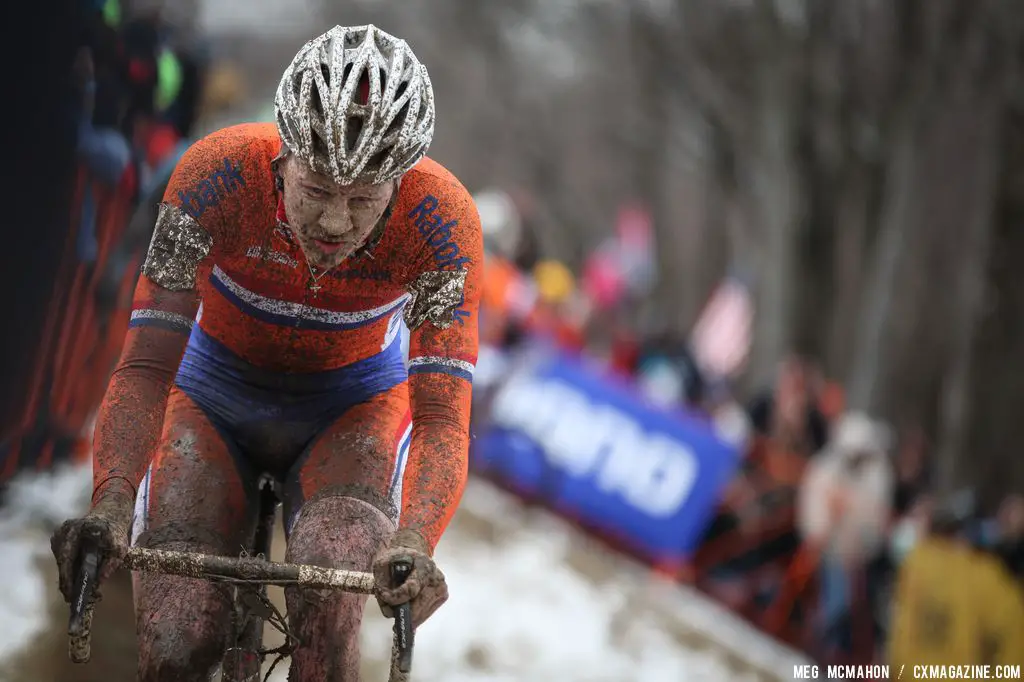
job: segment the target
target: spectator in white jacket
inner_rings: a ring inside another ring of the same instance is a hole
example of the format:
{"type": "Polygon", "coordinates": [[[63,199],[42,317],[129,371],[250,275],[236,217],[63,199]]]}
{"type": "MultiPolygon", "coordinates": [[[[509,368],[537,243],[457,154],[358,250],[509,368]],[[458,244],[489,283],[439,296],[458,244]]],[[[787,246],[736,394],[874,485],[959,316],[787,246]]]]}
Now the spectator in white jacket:
{"type": "Polygon", "coordinates": [[[805,542],[821,554],[820,618],[825,645],[846,648],[850,645],[850,609],[853,599],[854,581],[863,574],[865,564],[885,548],[896,476],[888,453],[893,445],[889,427],[862,414],[852,413],[843,416],[836,424],[826,445],[808,464],[797,500],[798,528],[805,542]]]}

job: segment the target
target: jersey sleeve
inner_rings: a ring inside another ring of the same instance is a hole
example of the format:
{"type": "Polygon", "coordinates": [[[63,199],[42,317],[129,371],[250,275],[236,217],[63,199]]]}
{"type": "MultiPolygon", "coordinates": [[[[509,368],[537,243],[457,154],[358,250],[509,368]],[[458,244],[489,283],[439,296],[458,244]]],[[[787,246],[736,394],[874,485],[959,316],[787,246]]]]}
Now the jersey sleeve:
{"type": "Polygon", "coordinates": [[[410,329],[409,374],[413,430],[409,458],[404,479],[401,527],[418,530],[433,549],[461,499],[468,471],[469,429],[473,374],[478,352],[478,312],[482,279],[483,247],[479,217],[469,193],[456,183],[448,194],[426,196],[409,215],[426,247],[411,284],[412,300],[406,310],[406,321],[410,329]]]}
{"type": "Polygon", "coordinates": [[[215,136],[197,142],[182,157],[172,175],[159,208],[150,246],[135,291],[129,327],[119,362],[112,375],[98,415],[94,438],[94,496],[109,484],[129,488],[134,493],[157,446],[162,429],[167,397],[183,353],[199,306],[197,282],[209,273],[217,254],[229,245],[231,215],[247,183],[242,173],[244,161],[225,152],[226,141],[215,136]]]}

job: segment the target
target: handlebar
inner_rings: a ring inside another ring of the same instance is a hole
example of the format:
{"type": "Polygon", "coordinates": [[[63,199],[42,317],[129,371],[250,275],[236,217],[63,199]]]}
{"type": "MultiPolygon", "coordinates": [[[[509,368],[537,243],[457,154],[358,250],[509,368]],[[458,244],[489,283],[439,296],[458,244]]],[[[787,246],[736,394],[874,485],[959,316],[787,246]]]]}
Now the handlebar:
{"type": "MultiPolygon", "coordinates": [[[[132,570],[211,580],[228,578],[269,585],[288,585],[311,589],[339,590],[352,593],[371,594],[375,586],[372,573],[298,564],[275,562],[253,557],[226,557],[197,553],[139,548],[132,548],[122,561],[123,567],[132,570]]],[[[91,632],[94,598],[99,579],[101,554],[96,543],[84,538],[76,568],[68,629],[70,659],[75,663],[87,663],[91,656],[91,632]]],[[[411,671],[414,638],[410,603],[394,607],[395,621],[389,682],[406,682],[411,671]]],[[[413,567],[411,561],[403,558],[392,562],[390,576],[394,585],[399,586],[409,577],[413,567]]]]}

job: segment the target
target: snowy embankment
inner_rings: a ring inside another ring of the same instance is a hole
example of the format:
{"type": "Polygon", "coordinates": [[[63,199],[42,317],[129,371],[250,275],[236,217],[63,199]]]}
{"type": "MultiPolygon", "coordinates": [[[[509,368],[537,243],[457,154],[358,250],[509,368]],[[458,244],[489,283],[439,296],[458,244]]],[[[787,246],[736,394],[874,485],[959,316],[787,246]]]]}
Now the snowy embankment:
{"type": "MultiPolygon", "coordinates": [[[[414,678],[423,682],[532,682],[541,679],[587,682],[658,682],[789,679],[801,656],[773,642],[695,592],[653,580],[643,568],[610,552],[544,511],[524,508],[518,501],[485,482],[472,481],[457,517],[438,549],[437,559],[448,575],[452,599],[418,632],[414,678]]],[[[0,680],[4,680],[5,661],[27,650],[51,657],[55,653],[32,643],[65,627],[57,601],[47,536],[59,522],[85,508],[89,483],[88,470],[72,468],[16,481],[0,519],[0,680]]],[[[363,633],[366,680],[385,679],[391,624],[370,604],[363,633]]],[[[97,627],[132,628],[131,619],[104,618],[101,610],[97,627]]],[[[287,672],[279,668],[272,679],[283,682],[287,672]]]]}

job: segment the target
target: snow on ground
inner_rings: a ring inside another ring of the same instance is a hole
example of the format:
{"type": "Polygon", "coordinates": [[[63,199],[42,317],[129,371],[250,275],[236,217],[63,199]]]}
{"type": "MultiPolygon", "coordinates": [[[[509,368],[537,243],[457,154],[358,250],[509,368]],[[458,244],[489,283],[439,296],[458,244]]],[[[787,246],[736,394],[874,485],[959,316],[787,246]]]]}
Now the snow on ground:
{"type": "Polygon", "coordinates": [[[38,569],[39,562],[51,557],[48,540],[50,532],[67,517],[77,514],[86,505],[91,477],[88,468],[62,468],[52,473],[23,478],[10,487],[6,503],[0,510],[0,661],[25,646],[48,625],[45,605],[48,598],[45,591],[56,586],[45,584],[43,576],[38,569]]]}
{"type": "MultiPolygon", "coordinates": [[[[693,592],[653,581],[643,568],[610,553],[543,511],[526,509],[513,498],[484,482],[472,481],[457,517],[438,549],[437,559],[448,575],[452,598],[417,634],[414,679],[423,682],[533,682],[539,679],[588,682],[658,682],[786,679],[802,657],[774,643],[693,592]]],[[[66,517],[80,513],[86,504],[90,478],[87,468],[78,467],[23,479],[12,484],[8,503],[0,517],[0,680],[5,659],[28,646],[45,631],[64,627],[63,622],[53,622],[55,588],[48,544],[49,532],[66,517]]],[[[371,602],[362,634],[367,680],[385,679],[391,636],[390,625],[371,602]]],[[[287,674],[281,665],[272,679],[283,682],[287,674]]]]}
{"type": "MultiPolygon", "coordinates": [[[[469,488],[457,523],[438,548],[437,558],[451,584],[451,600],[418,632],[416,670],[421,679],[457,682],[524,682],[542,679],[577,680],[591,682],[753,680],[766,674],[787,677],[798,657],[776,645],[704,599],[673,586],[655,583],[646,570],[612,554],[544,511],[524,509],[516,500],[486,483],[474,482],[469,488]],[[702,622],[679,622],[688,615],[702,622]]],[[[390,622],[380,619],[364,628],[364,648],[385,659],[390,642],[390,622]]]]}

